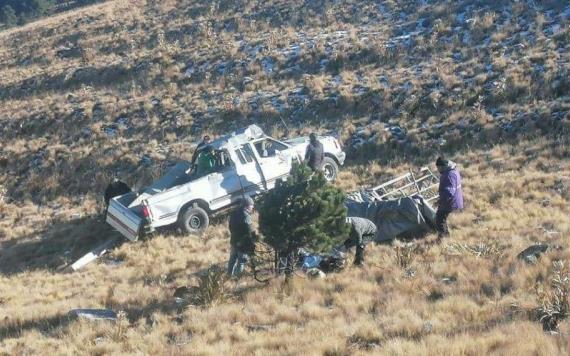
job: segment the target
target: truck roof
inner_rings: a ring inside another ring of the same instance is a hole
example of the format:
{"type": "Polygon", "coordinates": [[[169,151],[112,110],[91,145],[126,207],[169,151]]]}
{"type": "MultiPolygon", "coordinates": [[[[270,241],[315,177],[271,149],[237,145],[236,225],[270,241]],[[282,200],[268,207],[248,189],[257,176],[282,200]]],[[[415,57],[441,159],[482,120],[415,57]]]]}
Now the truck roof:
{"type": "Polygon", "coordinates": [[[266,137],[266,136],[262,129],[258,126],[253,124],[245,128],[238,130],[234,132],[229,135],[222,136],[216,139],[210,144],[214,149],[219,150],[224,148],[231,149],[253,140],[256,139],[266,137]]]}

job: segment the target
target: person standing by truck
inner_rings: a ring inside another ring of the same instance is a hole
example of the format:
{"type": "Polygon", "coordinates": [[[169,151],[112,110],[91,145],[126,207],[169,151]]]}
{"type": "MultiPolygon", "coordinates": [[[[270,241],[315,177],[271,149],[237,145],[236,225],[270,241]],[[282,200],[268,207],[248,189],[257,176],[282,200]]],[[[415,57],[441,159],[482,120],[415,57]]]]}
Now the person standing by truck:
{"type": "Polygon", "coordinates": [[[253,211],[254,205],[253,199],[249,197],[245,197],[240,204],[240,208],[234,211],[230,216],[229,222],[230,238],[230,244],[231,250],[227,268],[228,275],[235,277],[241,275],[250,256],[254,253],[255,245],[255,233],[253,227],[252,219],[251,215],[253,211]]]}
{"type": "Polygon", "coordinates": [[[197,145],[196,149],[193,154],[191,161],[192,167],[196,163],[196,159],[197,159],[201,150],[205,147],[211,144],[211,137],[208,135],[204,135],[203,140],[197,145]]]}
{"type": "Polygon", "coordinates": [[[199,178],[210,173],[213,171],[216,165],[216,161],[215,154],[214,150],[212,146],[208,145],[198,155],[196,171],[199,178]]]}
{"type": "Polygon", "coordinates": [[[455,163],[442,157],[438,157],[436,161],[436,166],[440,174],[439,193],[439,199],[435,223],[438,234],[438,241],[441,241],[445,237],[449,236],[449,229],[447,224],[447,220],[451,212],[462,209],[464,208],[462,190],[461,177],[459,172],[455,163]]]}
{"type": "Polygon", "coordinates": [[[310,137],[310,141],[307,147],[305,155],[305,162],[314,172],[323,170],[322,169],[324,158],[324,148],[321,142],[317,138],[316,133],[311,133],[309,137],[310,137]]]}

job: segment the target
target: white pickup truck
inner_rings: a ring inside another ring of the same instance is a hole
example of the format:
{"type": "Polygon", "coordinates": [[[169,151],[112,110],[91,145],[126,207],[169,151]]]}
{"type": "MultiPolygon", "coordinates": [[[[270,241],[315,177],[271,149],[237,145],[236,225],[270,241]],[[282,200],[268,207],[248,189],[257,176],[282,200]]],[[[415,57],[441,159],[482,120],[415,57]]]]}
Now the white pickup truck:
{"type": "MultiPolygon", "coordinates": [[[[199,176],[190,162],[184,161],[180,162],[161,178],[140,192],[132,192],[110,199],[105,220],[128,239],[134,241],[146,234],[153,232],[156,228],[175,224],[186,234],[201,234],[209,224],[209,218],[232,207],[243,196],[254,196],[273,188],[278,179],[285,180],[289,174],[293,160],[302,161],[309,139],[304,137],[281,141],[269,137],[255,124],[244,129],[227,136],[221,137],[211,143],[216,153],[216,167],[208,174],[199,176]]],[[[344,164],[345,156],[338,141],[333,136],[318,137],[324,147],[325,157],[323,169],[326,180],[333,181],[338,173],[338,166],[344,164]]]]}

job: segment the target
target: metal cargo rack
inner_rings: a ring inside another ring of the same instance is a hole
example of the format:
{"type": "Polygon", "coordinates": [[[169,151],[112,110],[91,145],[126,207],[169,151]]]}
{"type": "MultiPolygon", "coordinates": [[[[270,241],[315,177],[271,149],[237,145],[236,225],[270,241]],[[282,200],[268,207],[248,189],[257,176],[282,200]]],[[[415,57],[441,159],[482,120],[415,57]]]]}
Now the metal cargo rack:
{"type": "Polygon", "coordinates": [[[375,187],[366,189],[365,192],[375,200],[388,200],[402,198],[420,194],[427,202],[437,201],[439,196],[438,194],[439,178],[427,167],[422,167],[419,171],[415,173],[411,170],[406,174],[390,180],[375,187]]]}

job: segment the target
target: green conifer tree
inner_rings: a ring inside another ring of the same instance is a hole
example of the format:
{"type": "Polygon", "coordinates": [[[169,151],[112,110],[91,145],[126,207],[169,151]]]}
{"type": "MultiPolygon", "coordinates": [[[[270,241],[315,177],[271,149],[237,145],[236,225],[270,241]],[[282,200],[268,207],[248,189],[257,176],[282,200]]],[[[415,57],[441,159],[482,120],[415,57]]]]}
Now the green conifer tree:
{"type": "MultiPolygon", "coordinates": [[[[281,182],[272,190],[264,196],[259,206],[259,212],[260,230],[265,237],[265,241],[277,251],[279,255],[289,257],[300,248],[307,248],[315,252],[326,252],[348,236],[348,226],[345,222],[346,218],[345,197],[341,190],[327,183],[322,173],[313,173],[307,165],[294,164],[289,178],[285,182],[281,182]]],[[[286,269],[290,272],[290,268],[286,269]]]]}

